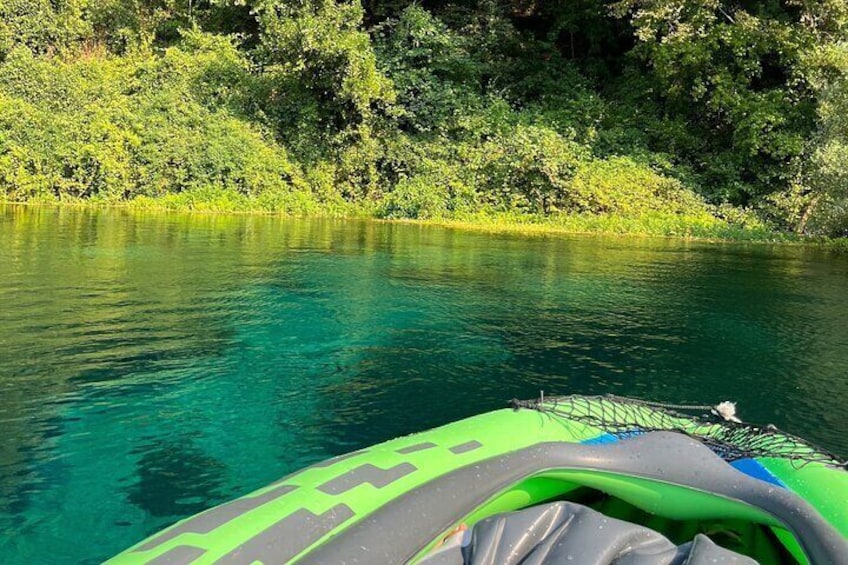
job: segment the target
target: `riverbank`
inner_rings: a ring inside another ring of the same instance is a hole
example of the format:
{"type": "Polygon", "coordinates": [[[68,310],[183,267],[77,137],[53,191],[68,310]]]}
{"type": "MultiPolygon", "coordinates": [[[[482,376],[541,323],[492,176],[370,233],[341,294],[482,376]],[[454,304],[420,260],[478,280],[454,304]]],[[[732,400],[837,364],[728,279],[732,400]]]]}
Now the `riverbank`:
{"type": "Polygon", "coordinates": [[[497,234],[506,233],[532,236],[563,235],[605,235],[629,237],[661,237],[677,239],[720,242],[744,242],[821,247],[848,253],[848,238],[829,239],[822,237],[806,237],[770,229],[760,222],[733,223],[709,214],[695,215],[680,215],[657,213],[634,217],[586,214],[565,214],[543,217],[528,214],[508,213],[473,213],[451,218],[428,218],[424,219],[382,218],[363,206],[337,203],[331,206],[311,206],[301,213],[293,214],[256,205],[251,206],[241,200],[188,200],[140,198],[123,202],[105,202],[82,199],[55,201],[17,202],[0,200],[0,204],[27,207],[81,209],[116,209],[141,212],[235,216],[242,215],[368,220],[383,223],[441,226],[453,229],[497,234]]]}
{"type": "Polygon", "coordinates": [[[133,207],[220,212],[278,212],[293,215],[425,220],[502,230],[654,235],[715,239],[785,241],[794,230],[827,238],[848,235],[848,170],[843,141],[848,86],[843,29],[826,29],[834,19],[814,12],[740,10],[730,19],[707,17],[695,36],[664,31],[688,29],[692,23],[624,6],[612,12],[602,3],[563,12],[544,3],[527,8],[507,3],[487,3],[458,11],[449,6],[366,2],[287,3],[258,1],[202,3],[187,12],[176,5],[118,9],[116,2],[82,8],[73,0],[49,6],[33,3],[0,13],[0,90],[0,198],[18,201],[89,199],[109,203],[133,202],[133,207]],[[760,47],[728,52],[721,37],[760,47]],[[732,23],[739,17],[761,22],[750,29],[732,23]],[[801,21],[822,22],[823,29],[802,25],[801,21]],[[563,29],[576,36],[563,42],[563,29]]]}

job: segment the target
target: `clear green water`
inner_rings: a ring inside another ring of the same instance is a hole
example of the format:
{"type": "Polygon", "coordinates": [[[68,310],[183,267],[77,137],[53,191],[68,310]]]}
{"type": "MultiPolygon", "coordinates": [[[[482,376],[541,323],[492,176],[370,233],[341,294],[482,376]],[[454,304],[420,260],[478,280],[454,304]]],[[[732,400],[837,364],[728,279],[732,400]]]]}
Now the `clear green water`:
{"type": "Polygon", "coordinates": [[[509,398],[559,393],[616,393],[668,401],[706,403],[735,398],[745,419],[777,425],[846,456],[848,447],[848,258],[808,249],[590,237],[493,236],[417,226],[247,217],[202,217],[7,207],[0,212],[0,563],[96,563],[178,519],[254,489],[316,460],[504,405],[509,398]]]}

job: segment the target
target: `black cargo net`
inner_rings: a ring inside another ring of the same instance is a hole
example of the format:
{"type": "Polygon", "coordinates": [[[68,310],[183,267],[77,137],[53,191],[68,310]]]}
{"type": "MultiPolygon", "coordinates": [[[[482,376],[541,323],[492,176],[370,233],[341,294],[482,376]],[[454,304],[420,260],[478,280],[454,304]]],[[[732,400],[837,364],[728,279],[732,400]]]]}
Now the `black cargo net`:
{"type": "Polygon", "coordinates": [[[557,397],[543,396],[539,399],[523,401],[513,400],[510,404],[516,409],[525,408],[563,417],[599,429],[620,439],[647,432],[658,431],[671,431],[685,434],[701,442],[723,459],[730,462],[745,458],[768,457],[788,460],[797,468],[812,462],[848,468],[847,462],[799,438],[785,433],[772,426],[763,427],[740,422],[735,417],[734,404],[721,402],[718,406],[666,404],[610,395],[604,396],[587,396],[573,395],[557,397]]]}

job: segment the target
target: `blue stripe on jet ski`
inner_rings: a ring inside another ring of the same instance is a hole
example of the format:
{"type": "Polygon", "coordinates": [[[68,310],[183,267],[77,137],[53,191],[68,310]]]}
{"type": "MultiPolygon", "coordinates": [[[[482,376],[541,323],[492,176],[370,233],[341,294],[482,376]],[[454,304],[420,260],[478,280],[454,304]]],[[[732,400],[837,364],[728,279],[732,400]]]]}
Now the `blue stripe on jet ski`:
{"type": "Polygon", "coordinates": [[[606,433],[606,432],[599,436],[580,442],[581,444],[588,445],[594,445],[612,443],[620,440],[638,436],[646,432],[639,430],[633,430],[631,431],[616,432],[615,434],[606,433]]]}
{"type": "Polygon", "coordinates": [[[581,444],[588,445],[597,445],[602,444],[613,443],[618,441],[617,437],[611,434],[607,433],[603,433],[602,435],[586,440],[582,441],[581,444]]]}
{"type": "Polygon", "coordinates": [[[787,488],[784,483],[754,459],[747,458],[732,462],[731,465],[738,470],[754,478],[779,486],[783,488],[787,488]]]}

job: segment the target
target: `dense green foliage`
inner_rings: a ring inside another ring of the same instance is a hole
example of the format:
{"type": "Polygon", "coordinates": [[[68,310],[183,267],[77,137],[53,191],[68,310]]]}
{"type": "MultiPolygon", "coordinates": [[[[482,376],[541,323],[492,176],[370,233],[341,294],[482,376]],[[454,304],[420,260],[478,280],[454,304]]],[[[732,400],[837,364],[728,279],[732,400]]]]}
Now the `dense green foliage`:
{"type": "Polygon", "coordinates": [[[0,197],[10,200],[75,200],[160,202],[167,206],[341,214],[362,213],[391,218],[464,219],[483,215],[536,218],[600,215],[623,219],[677,218],[696,226],[706,218],[724,225],[837,235],[848,234],[848,9],[845,0],[724,2],[720,0],[521,1],[293,0],[0,0],[0,197]]]}

